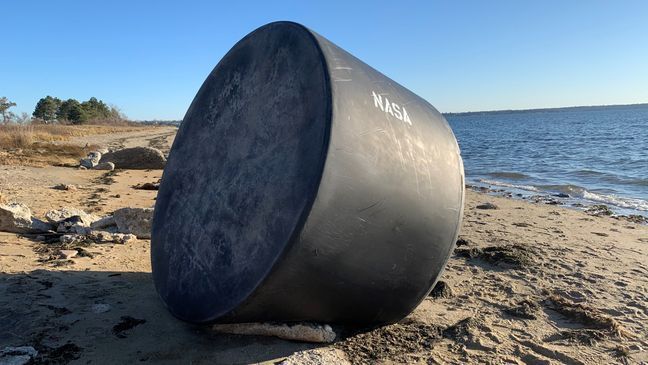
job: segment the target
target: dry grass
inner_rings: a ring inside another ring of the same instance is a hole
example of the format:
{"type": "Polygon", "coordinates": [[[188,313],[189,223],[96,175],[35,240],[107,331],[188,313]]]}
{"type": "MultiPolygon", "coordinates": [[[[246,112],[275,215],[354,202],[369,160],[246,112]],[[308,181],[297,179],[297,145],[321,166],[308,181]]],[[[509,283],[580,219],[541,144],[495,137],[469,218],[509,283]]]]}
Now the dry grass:
{"type": "Polygon", "coordinates": [[[44,125],[37,124],[33,125],[0,125],[0,164],[11,165],[43,166],[48,165],[77,165],[79,158],[84,157],[94,146],[85,147],[77,145],[60,143],[74,137],[81,137],[90,135],[136,131],[147,127],[128,125],[44,125]]]}

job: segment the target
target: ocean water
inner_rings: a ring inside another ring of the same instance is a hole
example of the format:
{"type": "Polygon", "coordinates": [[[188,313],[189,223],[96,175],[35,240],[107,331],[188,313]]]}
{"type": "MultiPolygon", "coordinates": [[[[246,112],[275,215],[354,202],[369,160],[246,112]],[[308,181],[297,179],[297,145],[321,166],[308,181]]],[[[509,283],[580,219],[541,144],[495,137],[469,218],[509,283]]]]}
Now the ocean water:
{"type": "Polygon", "coordinates": [[[605,204],[620,214],[640,214],[648,217],[648,105],[616,106],[459,114],[445,115],[458,140],[464,161],[467,183],[501,189],[525,196],[534,195],[556,195],[562,193],[564,204],[605,204]]]}

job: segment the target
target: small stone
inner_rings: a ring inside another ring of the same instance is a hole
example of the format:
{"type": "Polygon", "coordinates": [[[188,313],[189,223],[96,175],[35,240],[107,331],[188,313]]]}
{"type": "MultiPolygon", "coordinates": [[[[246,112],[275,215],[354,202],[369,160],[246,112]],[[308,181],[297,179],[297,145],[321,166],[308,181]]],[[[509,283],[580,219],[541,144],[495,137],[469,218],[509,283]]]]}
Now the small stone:
{"type": "Polygon", "coordinates": [[[454,296],[453,292],[451,288],[446,282],[442,281],[438,281],[430,293],[429,296],[436,299],[446,298],[450,298],[454,296]]]}
{"type": "Polygon", "coordinates": [[[78,170],[86,170],[88,169],[84,166],[78,166],[78,170]]]}
{"type": "Polygon", "coordinates": [[[77,250],[60,250],[60,255],[62,259],[69,259],[74,257],[77,256],[78,252],[77,250]]]}
{"type": "Polygon", "coordinates": [[[599,217],[602,216],[608,216],[613,215],[613,211],[606,205],[602,204],[596,204],[598,205],[593,205],[588,207],[585,211],[586,214],[599,217]]]}
{"type": "Polygon", "coordinates": [[[498,208],[495,204],[488,202],[487,202],[476,206],[477,209],[481,209],[488,210],[498,209],[498,208]]]}
{"type": "Polygon", "coordinates": [[[115,168],[115,164],[111,162],[102,162],[93,167],[94,170],[102,170],[113,171],[115,168]]]}
{"type": "Polygon", "coordinates": [[[74,185],[70,184],[58,184],[54,186],[53,185],[53,189],[57,190],[72,191],[76,191],[77,189],[78,188],[74,185]]]}

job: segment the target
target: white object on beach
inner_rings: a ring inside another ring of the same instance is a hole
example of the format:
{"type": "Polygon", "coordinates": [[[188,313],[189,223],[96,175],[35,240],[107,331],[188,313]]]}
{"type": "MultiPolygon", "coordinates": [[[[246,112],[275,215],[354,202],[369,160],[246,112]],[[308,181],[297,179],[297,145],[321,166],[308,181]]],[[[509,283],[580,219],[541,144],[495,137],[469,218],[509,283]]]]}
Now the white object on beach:
{"type": "Polygon", "coordinates": [[[234,324],[217,324],[213,326],[214,330],[219,332],[232,334],[247,335],[272,336],[287,340],[303,342],[324,343],[330,343],[335,340],[336,335],[332,328],[328,324],[322,325],[305,323],[291,324],[250,323],[238,323],[234,324]]]}

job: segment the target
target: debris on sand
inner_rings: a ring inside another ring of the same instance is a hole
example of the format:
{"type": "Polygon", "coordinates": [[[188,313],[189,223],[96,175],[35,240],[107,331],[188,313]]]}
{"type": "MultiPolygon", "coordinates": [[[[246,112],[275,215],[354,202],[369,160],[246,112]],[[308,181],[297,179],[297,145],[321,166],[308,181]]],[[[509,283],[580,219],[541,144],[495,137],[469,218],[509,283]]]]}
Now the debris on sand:
{"type": "Polygon", "coordinates": [[[122,208],[117,210],[112,214],[119,232],[129,234],[133,234],[139,238],[151,238],[151,227],[153,215],[153,208],[122,208]]]}
{"type": "Polygon", "coordinates": [[[458,247],[463,246],[470,246],[471,244],[469,240],[462,237],[459,237],[456,242],[456,246],[458,247]]]}
{"type": "Polygon", "coordinates": [[[102,162],[93,167],[94,170],[102,170],[113,171],[115,168],[115,164],[111,162],[102,162]]]}
{"type": "Polygon", "coordinates": [[[444,281],[438,281],[430,293],[429,296],[436,299],[451,298],[455,295],[454,294],[450,286],[444,281]]]}
{"type": "Polygon", "coordinates": [[[78,251],[76,250],[60,250],[59,253],[61,258],[64,259],[69,259],[77,256],[78,255],[78,251]]]}
{"type": "Polygon", "coordinates": [[[597,309],[581,303],[575,303],[555,294],[551,294],[546,301],[550,309],[554,310],[569,319],[577,322],[591,329],[603,331],[608,335],[619,337],[634,337],[614,319],[602,313],[597,309]]]}
{"type": "Polygon", "coordinates": [[[534,320],[538,318],[541,310],[541,308],[539,304],[530,300],[524,300],[518,302],[516,306],[504,309],[505,313],[515,317],[526,319],[534,320]]]}
{"type": "Polygon", "coordinates": [[[531,265],[535,262],[534,257],[534,252],[528,247],[516,244],[508,244],[510,245],[498,246],[492,246],[484,247],[458,248],[454,251],[457,256],[464,257],[470,259],[478,259],[496,265],[510,266],[516,268],[520,268],[531,265]]]}
{"type": "Polygon", "coordinates": [[[647,217],[640,215],[636,215],[630,214],[632,215],[622,215],[614,218],[622,219],[632,223],[643,224],[648,224],[648,217],[647,217]]]}
{"type": "Polygon", "coordinates": [[[410,354],[430,351],[433,347],[435,342],[441,339],[442,327],[415,321],[410,319],[406,319],[401,322],[351,336],[342,341],[335,344],[335,346],[345,352],[350,362],[354,364],[394,362],[392,363],[408,363],[412,362],[410,354]]]}
{"type": "Polygon", "coordinates": [[[98,165],[102,157],[101,153],[97,151],[92,151],[87,154],[87,157],[80,160],[80,166],[86,168],[86,169],[90,169],[98,165]]]}
{"type": "Polygon", "coordinates": [[[485,202],[487,203],[483,203],[476,206],[477,209],[488,210],[494,210],[499,208],[494,204],[489,202],[485,202]]]}
{"type": "Polygon", "coordinates": [[[157,149],[149,147],[134,147],[132,148],[127,148],[107,153],[103,155],[100,162],[110,162],[114,163],[115,168],[122,169],[163,169],[166,163],[166,159],[163,153],[157,149]]]}
{"type": "Polygon", "coordinates": [[[78,188],[74,185],[70,184],[64,184],[60,183],[62,184],[58,184],[52,187],[52,189],[58,190],[69,191],[76,191],[77,189],[78,188]]]}
{"type": "Polygon", "coordinates": [[[217,324],[212,327],[213,330],[223,333],[245,335],[270,336],[292,341],[318,343],[330,343],[335,340],[336,334],[329,325],[322,325],[306,323],[286,324],[262,323],[236,323],[234,324],[217,324]]]}
{"type": "Polygon", "coordinates": [[[602,204],[596,204],[598,205],[593,205],[588,207],[585,211],[586,214],[593,216],[601,217],[602,216],[609,216],[613,215],[613,211],[606,205],[602,204]]]}
{"type": "Polygon", "coordinates": [[[160,187],[159,181],[158,183],[154,183],[146,182],[146,183],[134,185],[133,187],[134,189],[143,190],[159,190],[159,185],[160,187]]]}
{"type": "Polygon", "coordinates": [[[139,325],[146,323],[146,320],[142,319],[138,319],[130,316],[121,316],[121,322],[114,326],[113,327],[112,331],[115,336],[119,338],[126,338],[127,336],[125,332],[139,325]]]}
{"type": "Polygon", "coordinates": [[[49,223],[54,224],[58,226],[61,222],[69,218],[75,217],[75,216],[79,218],[79,222],[88,226],[92,223],[100,219],[100,217],[87,213],[81,209],[66,207],[62,207],[64,208],[49,211],[45,214],[45,218],[49,223]]]}

